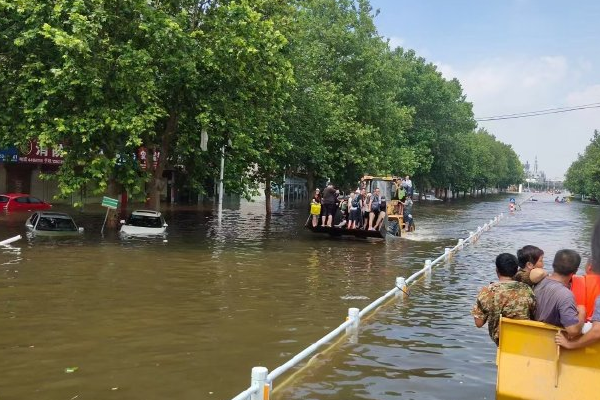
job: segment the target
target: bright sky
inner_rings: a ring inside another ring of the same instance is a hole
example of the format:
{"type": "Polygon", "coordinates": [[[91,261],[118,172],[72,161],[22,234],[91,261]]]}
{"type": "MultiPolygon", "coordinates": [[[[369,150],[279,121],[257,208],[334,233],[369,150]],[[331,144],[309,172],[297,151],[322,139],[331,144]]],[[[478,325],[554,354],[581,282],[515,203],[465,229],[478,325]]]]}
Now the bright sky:
{"type": "MultiPolygon", "coordinates": [[[[468,98],[473,104],[476,118],[596,103],[600,103],[600,0],[581,0],[574,2],[559,0],[506,0],[500,1],[458,0],[370,0],[374,10],[381,10],[375,21],[381,35],[389,38],[391,45],[414,49],[419,55],[436,64],[446,78],[458,77],[468,98]]],[[[532,166],[537,155],[540,170],[545,171],[548,178],[562,178],[568,167],[586,147],[595,129],[600,129],[600,108],[520,119],[479,123],[500,140],[513,146],[522,162],[529,161],[532,166]]]]}

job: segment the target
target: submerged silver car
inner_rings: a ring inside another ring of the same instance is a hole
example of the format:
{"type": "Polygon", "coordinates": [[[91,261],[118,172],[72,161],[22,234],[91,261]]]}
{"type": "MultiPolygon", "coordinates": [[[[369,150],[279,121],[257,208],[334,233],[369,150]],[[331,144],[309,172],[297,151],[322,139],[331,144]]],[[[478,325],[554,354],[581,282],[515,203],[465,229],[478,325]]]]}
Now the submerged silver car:
{"type": "Polygon", "coordinates": [[[65,213],[46,211],[40,211],[32,214],[26,222],[25,226],[32,233],[44,235],[62,235],[77,234],[83,232],[83,228],[79,228],[71,217],[65,213]]]}

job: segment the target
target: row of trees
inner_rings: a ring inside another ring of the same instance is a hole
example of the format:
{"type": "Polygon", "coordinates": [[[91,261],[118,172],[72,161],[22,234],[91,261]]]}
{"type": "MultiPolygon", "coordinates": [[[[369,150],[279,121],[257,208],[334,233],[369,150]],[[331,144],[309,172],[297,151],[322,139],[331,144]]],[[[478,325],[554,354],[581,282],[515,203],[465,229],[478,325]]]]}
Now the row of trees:
{"type": "Polygon", "coordinates": [[[584,195],[596,200],[600,200],[600,131],[595,130],[589,145],[586,148],[583,154],[579,154],[578,159],[572,163],[566,173],[564,185],[570,192],[584,195]]]}
{"type": "Polygon", "coordinates": [[[225,145],[227,158],[225,178],[226,190],[242,193],[264,181],[267,190],[285,174],[306,175],[310,192],[325,177],[343,185],[352,186],[363,173],[410,174],[421,187],[451,188],[462,191],[521,182],[522,168],[514,151],[483,130],[476,130],[472,109],[456,79],[446,81],[433,65],[410,50],[394,49],[377,33],[369,0],[59,0],[40,2],[36,0],[0,0],[0,145],[18,145],[35,138],[43,145],[63,144],[65,161],[57,175],[61,194],[66,196],[91,183],[101,192],[125,190],[132,195],[148,195],[156,207],[164,184],[163,172],[168,165],[179,165],[186,173],[188,186],[201,192],[218,174],[221,149],[225,145]],[[154,153],[159,161],[142,172],[135,154],[140,145],[148,150],[150,160],[154,153]],[[208,132],[208,151],[201,151],[202,131],[208,132]]]}

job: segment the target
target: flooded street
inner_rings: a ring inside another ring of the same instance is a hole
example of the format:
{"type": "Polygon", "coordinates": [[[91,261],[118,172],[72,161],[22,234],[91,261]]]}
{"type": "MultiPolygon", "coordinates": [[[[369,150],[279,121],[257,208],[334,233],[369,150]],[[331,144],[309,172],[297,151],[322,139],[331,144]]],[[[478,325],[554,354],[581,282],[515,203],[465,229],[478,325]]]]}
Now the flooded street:
{"type": "MultiPolygon", "coordinates": [[[[278,208],[270,221],[265,220],[262,203],[243,203],[235,209],[225,209],[220,225],[212,209],[185,207],[165,211],[169,234],[166,238],[124,240],[113,232],[101,238],[102,209],[89,209],[85,214],[71,213],[78,224],[87,230],[80,238],[26,238],[0,252],[0,399],[84,400],[125,399],[227,400],[249,386],[251,367],[261,365],[272,370],[343,322],[349,307],[363,307],[393,287],[396,276],[406,277],[423,266],[424,259],[438,257],[444,249],[507,209],[508,195],[448,204],[415,204],[417,231],[411,238],[382,241],[334,240],[303,230],[307,207],[300,205],[278,208]]],[[[469,312],[479,288],[495,279],[493,261],[498,252],[514,252],[525,244],[536,244],[546,252],[546,270],[550,269],[555,250],[572,247],[588,259],[590,230],[599,208],[581,203],[555,204],[551,195],[539,195],[536,202],[524,202],[521,211],[506,217],[475,244],[458,253],[449,264],[436,267],[430,280],[421,280],[412,286],[409,299],[387,305],[362,323],[358,345],[345,340],[288,380],[284,377],[275,382],[274,399],[494,399],[496,376],[495,347],[487,335],[487,327],[476,329],[469,312]]],[[[25,235],[24,222],[28,214],[0,215],[0,240],[18,234],[25,235]]]]}

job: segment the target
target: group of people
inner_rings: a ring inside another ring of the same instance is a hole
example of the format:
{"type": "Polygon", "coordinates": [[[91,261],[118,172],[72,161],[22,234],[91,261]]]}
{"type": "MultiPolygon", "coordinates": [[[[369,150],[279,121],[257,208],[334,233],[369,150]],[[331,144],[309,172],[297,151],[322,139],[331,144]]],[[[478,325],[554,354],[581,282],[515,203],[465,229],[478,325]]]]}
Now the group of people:
{"type": "Polygon", "coordinates": [[[576,276],[581,260],[580,256],[575,250],[565,249],[557,251],[552,264],[552,271],[549,275],[544,269],[544,252],[536,246],[528,245],[518,250],[517,256],[507,253],[498,254],[495,262],[498,281],[492,283],[480,291],[471,312],[476,326],[481,327],[487,323],[490,337],[498,346],[499,342],[499,324],[501,316],[516,319],[528,319],[548,323],[562,328],[555,338],[556,343],[562,347],[570,349],[583,347],[600,340],[600,219],[595,225],[592,237],[592,256],[586,267],[586,275],[576,276]]]}
{"type": "Polygon", "coordinates": [[[381,197],[380,189],[376,188],[372,193],[367,193],[364,187],[358,189],[350,194],[349,198],[341,198],[339,192],[331,183],[326,186],[321,195],[320,189],[316,189],[315,193],[312,199],[311,211],[312,217],[312,224],[314,228],[321,222],[321,226],[332,227],[338,210],[341,211],[342,221],[335,226],[339,227],[345,227],[348,229],[361,229],[378,230],[381,226],[386,215],[386,199],[381,197]],[[321,207],[315,207],[315,205],[321,205],[321,207]]]}
{"type": "MultiPolygon", "coordinates": [[[[312,227],[317,227],[320,221],[321,226],[332,227],[338,210],[341,212],[342,221],[334,226],[349,229],[363,229],[372,231],[381,229],[387,216],[387,199],[382,195],[379,187],[375,188],[372,193],[367,193],[364,182],[360,182],[359,187],[346,198],[342,198],[338,189],[334,188],[333,184],[329,183],[322,192],[317,188],[311,202],[312,227]]],[[[399,180],[395,178],[392,196],[392,200],[398,200],[399,212],[403,214],[407,230],[409,229],[412,218],[412,183],[408,175],[405,179],[399,180]]],[[[395,208],[394,212],[398,212],[395,208]]]]}

